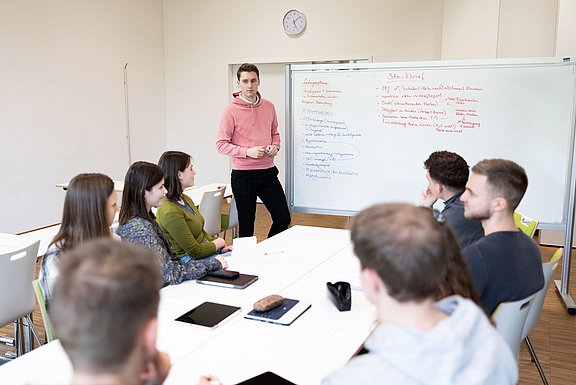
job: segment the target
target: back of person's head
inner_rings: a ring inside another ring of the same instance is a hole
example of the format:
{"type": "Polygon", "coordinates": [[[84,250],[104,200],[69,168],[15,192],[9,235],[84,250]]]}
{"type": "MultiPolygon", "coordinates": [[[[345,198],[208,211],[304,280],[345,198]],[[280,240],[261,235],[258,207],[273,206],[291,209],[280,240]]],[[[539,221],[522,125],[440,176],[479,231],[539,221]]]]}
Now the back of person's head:
{"type": "Polygon", "coordinates": [[[237,79],[240,80],[241,73],[244,72],[255,72],[259,80],[259,71],[258,67],[254,64],[250,63],[244,63],[238,68],[237,73],[237,79]]]}
{"type": "Polygon", "coordinates": [[[378,273],[387,289],[389,295],[400,302],[424,300],[435,296],[437,286],[443,279],[446,274],[447,266],[447,243],[444,237],[443,225],[435,220],[430,210],[406,204],[380,204],[365,209],[354,218],[351,234],[355,253],[359,259],[362,269],[371,269],[378,273]]]}
{"type": "Polygon", "coordinates": [[[142,329],[147,322],[156,318],[159,301],[160,274],[156,256],[151,252],[139,246],[112,240],[98,240],[88,242],[64,254],[61,259],[59,276],[54,289],[53,299],[50,309],[50,315],[55,331],[64,349],[69,356],[75,370],[95,372],[117,373],[121,370],[133,349],[142,329]]]}
{"type": "Polygon", "coordinates": [[[452,190],[464,190],[469,176],[469,167],[466,161],[459,155],[455,153],[447,151],[437,151],[432,153],[424,163],[425,169],[427,169],[429,174],[432,179],[452,190]]]}
{"type": "Polygon", "coordinates": [[[64,250],[68,250],[85,241],[96,238],[111,236],[109,225],[107,218],[107,203],[114,190],[114,183],[111,178],[105,175],[97,173],[84,173],[78,175],[71,180],[67,189],[64,202],[62,219],[60,230],[54,238],[52,243],[64,250]]]}
{"type": "Polygon", "coordinates": [[[122,197],[122,203],[119,216],[119,223],[124,224],[134,217],[140,217],[154,222],[154,215],[146,208],[145,191],[149,191],[156,185],[162,181],[164,174],[161,168],[157,165],[149,162],[141,161],[137,161],[130,166],[126,174],[124,182],[124,187],[122,197]]]}
{"type": "MultiPolygon", "coordinates": [[[[475,303],[480,304],[480,299],[472,283],[471,276],[466,263],[463,257],[458,239],[448,224],[443,224],[444,238],[447,243],[447,271],[443,279],[439,284],[436,291],[436,299],[441,299],[452,295],[456,295],[473,300],[475,303]]],[[[442,214],[435,212],[436,216],[442,218],[442,214]]]]}
{"type": "Polygon", "coordinates": [[[527,189],[528,185],[528,179],[524,169],[519,165],[513,161],[502,159],[486,159],[479,162],[471,169],[474,174],[486,176],[489,187],[493,197],[502,197],[507,201],[509,210],[511,213],[517,208],[527,189]]]}
{"type": "Polygon", "coordinates": [[[174,200],[180,198],[183,192],[178,173],[183,171],[191,164],[191,156],[183,152],[177,151],[166,151],[161,156],[158,163],[159,167],[163,170],[165,181],[164,185],[167,190],[166,198],[174,200]]]}

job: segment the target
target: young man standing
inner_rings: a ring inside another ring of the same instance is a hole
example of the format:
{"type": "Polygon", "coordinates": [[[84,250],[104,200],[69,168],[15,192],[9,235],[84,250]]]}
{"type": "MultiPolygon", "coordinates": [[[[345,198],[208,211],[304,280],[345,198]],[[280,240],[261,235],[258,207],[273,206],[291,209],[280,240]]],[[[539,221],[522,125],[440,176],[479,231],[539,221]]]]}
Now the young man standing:
{"type": "Polygon", "coordinates": [[[466,218],[480,220],[484,229],[485,237],[462,250],[468,263],[475,288],[480,296],[481,302],[487,312],[491,314],[500,302],[520,300],[540,290],[544,286],[544,281],[540,251],[534,241],[517,228],[513,215],[514,211],[519,204],[528,186],[528,180],[524,169],[512,161],[500,159],[489,159],[478,162],[472,169],[472,173],[462,197],[466,218]]]}
{"type": "Polygon", "coordinates": [[[243,63],[237,71],[237,81],[240,91],[233,94],[233,100],[224,110],[221,117],[216,146],[219,153],[230,156],[232,160],[231,186],[237,203],[240,237],[253,236],[256,207],[256,199],[260,198],[270,213],[273,221],[268,237],[275,235],[287,229],[291,220],[290,213],[282,186],[277,176],[279,171],[274,165],[274,158],[280,149],[280,142],[276,112],[273,104],[262,98],[258,90],[260,83],[258,68],[253,64],[243,63]]]}
{"type": "Polygon", "coordinates": [[[428,185],[427,189],[421,194],[420,206],[431,208],[438,198],[443,200],[445,205],[442,213],[446,221],[455,233],[462,248],[472,243],[483,237],[484,233],[480,220],[466,219],[464,215],[464,206],[460,199],[461,196],[464,192],[469,175],[469,168],[465,160],[458,154],[446,151],[437,151],[432,153],[424,163],[428,185]]]}
{"type": "Polygon", "coordinates": [[[354,220],[351,233],[355,253],[361,264],[361,280],[364,294],[376,307],[380,322],[365,343],[368,353],[354,358],[342,368],[325,379],[322,385],[349,384],[447,384],[497,384],[501,385],[516,384],[518,380],[518,371],[515,357],[482,311],[471,301],[458,296],[452,296],[435,303],[434,299],[437,285],[443,280],[447,270],[449,244],[445,238],[444,225],[436,221],[429,210],[402,204],[384,204],[371,207],[360,213],[354,220]]]}
{"type": "Polygon", "coordinates": [[[49,312],[57,335],[73,366],[72,385],[124,385],[161,384],[169,373],[170,361],[168,355],[156,349],[157,315],[161,277],[156,256],[149,251],[138,246],[111,240],[100,240],[86,243],[64,255],[61,260],[59,277],[55,285],[53,301],[49,312]]]}

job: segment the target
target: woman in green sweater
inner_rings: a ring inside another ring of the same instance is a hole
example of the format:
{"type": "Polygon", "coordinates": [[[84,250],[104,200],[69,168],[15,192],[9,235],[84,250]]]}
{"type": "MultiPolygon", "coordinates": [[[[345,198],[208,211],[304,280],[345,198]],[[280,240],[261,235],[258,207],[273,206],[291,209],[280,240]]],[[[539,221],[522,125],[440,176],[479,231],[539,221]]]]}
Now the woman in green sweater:
{"type": "Polygon", "coordinates": [[[158,164],[165,174],[165,186],[167,193],[163,203],[157,210],[157,221],[170,243],[174,252],[180,257],[186,259],[201,259],[215,254],[229,251],[230,247],[225,247],[225,241],[220,237],[215,238],[204,231],[204,219],[191,198],[183,193],[185,189],[194,186],[194,177],[196,173],[193,167],[190,155],[179,151],[166,151],[161,157],[158,164]]]}

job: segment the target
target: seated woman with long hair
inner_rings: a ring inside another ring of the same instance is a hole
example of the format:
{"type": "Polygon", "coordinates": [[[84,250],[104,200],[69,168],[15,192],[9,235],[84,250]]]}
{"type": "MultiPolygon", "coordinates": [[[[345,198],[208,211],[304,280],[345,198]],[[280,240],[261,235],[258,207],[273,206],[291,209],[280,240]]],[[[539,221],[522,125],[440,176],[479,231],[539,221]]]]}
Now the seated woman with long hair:
{"type": "Polygon", "coordinates": [[[81,243],[92,239],[113,237],[110,228],[117,210],[117,195],[114,189],[114,183],[108,176],[97,173],[87,173],[78,175],[71,180],[65,195],[61,225],[42,260],[39,276],[40,285],[44,295],[47,307],[52,297],[52,289],[58,275],[59,258],[64,251],[70,250],[81,243]]]}
{"type": "Polygon", "coordinates": [[[123,240],[142,245],[156,252],[159,258],[164,285],[178,284],[185,280],[197,279],[209,272],[227,267],[226,261],[221,256],[186,263],[176,256],[173,252],[170,244],[156,221],[152,208],[161,206],[166,189],[164,187],[164,174],[158,165],[147,162],[139,161],[131,165],[126,174],[119,220],[120,224],[116,232],[123,240]]]}
{"type": "Polygon", "coordinates": [[[213,255],[217,252],[225,252],[230,249],[225,247],[225,242],[222,238],[210,236],[204,229],[204,219],[191,198],[183,193],[185,189],[194,186],[195,173],[190,155],[179,151],[168,151],[163,153],[159,161],[159,167],[163,170],[165,177],[165,186],[167,193],[162,204],[157,211],[157,221],[172,246],[173,251],[181,258],[201,259],[213,255]]]}

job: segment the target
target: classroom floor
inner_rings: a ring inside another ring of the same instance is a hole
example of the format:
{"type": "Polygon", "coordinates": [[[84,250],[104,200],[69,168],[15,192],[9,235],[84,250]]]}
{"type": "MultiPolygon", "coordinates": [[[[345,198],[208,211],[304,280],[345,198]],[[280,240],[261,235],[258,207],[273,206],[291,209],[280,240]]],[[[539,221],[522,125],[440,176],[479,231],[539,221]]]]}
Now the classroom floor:
{"type": "MultiPolygon", "coordinates": [[[[552,283],[548,292],[539,323],[530,335],[531,341],[546,374],[549,384],[554,385],[567,385],[576,383],[576,316],[569,316],[552,283]]],[[[348,217],[343,217],[295,213],[291,224],[348,229],[349,222],[348,217]]],[[[520,385],[538,385],[542,383],[535,366],[531,361],[527,348],[522,343],[519,357],[520,385]]],[[[262,204],[258,205],[255,233],[259,241],[266,239],[267,233],[271,223],[270,216],[262,204]]],[[[34,314],[34,322],[41,335],[44,334],[41,316],[37,308],[34,314]]],[[[576,285],[574,281],[576,277],[576,269],[572,263],[570,291],[576,298],[576,285]]],[[[541,246],[543,260],[548,261],[556,248],[541,246]]],[[[0,335],[13,336],[13,329],[11,325],[0,328],[0,335]]],[[[0,344],[0,356],[10,349],[0,344]]],[[[554,279],[560,279],[561,269],[556,270],[554,279]]],[[[227,243],[230,243],[231,235],[230,230],[227,235],[227,243]]],[[[223,207],[223,212],[227,212],[227,207],[223,207]]]]}

